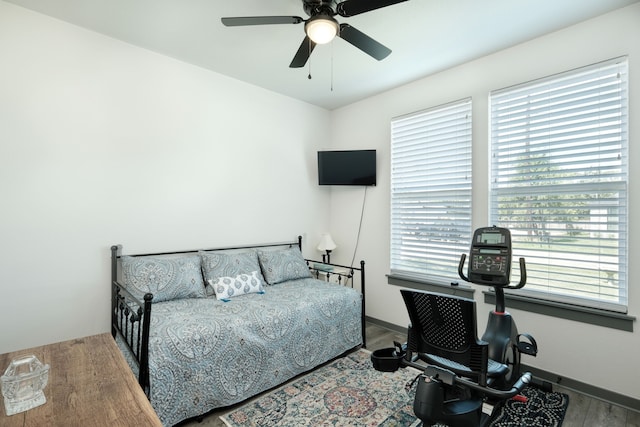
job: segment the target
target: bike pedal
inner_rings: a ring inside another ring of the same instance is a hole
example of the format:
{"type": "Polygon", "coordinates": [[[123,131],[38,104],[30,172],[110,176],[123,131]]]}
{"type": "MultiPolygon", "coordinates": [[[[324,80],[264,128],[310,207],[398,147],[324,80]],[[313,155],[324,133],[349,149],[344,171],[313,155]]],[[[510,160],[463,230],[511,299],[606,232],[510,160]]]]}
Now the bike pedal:
{"type": "Polygon", "coordinates": [[[528,355],[535,356],[537,355],[537,348],[530,343],[524,342],[520,342],[517,347],[520,352],[528,355]]]}
{"type": "Polygon", "coordinates": [[[537,344],[535,340],[531,335],[527,333],[522,334],[518,335],[518,340],[517,347],[520,352],[532,356],[536,356],[538,351],[537,344]],[[521,340],[523,338],[526,340],[521,340]]]}

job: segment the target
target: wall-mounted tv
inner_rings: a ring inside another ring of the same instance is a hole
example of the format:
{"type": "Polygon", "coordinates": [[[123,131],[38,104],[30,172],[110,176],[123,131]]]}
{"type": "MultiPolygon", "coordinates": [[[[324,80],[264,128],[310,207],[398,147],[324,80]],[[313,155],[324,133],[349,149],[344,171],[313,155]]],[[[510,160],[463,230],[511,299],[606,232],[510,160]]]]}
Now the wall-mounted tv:
{"type": "Polygon", "coordinates": [[[318,151],[318,179],[319,185],[351,185],[376,186],[376,150],[344,150],[342,151],[318,151]]]}

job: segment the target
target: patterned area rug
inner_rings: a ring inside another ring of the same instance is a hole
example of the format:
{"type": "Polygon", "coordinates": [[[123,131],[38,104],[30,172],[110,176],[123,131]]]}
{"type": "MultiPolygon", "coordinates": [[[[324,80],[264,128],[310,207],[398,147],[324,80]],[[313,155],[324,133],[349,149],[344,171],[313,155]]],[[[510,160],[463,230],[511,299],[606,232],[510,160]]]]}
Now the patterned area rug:
{"type": "Polygon", "coordinates": [[[379,372],[373,369],[370,360],[370,351],[360,350],[333,362],[237,409],[219,418],[229,427],[269,427],[273,426],[286,427],[315,426],[368,426],[401,427],[416,426],[420,423],[413,414],[413,393],[405,391],[405,384],[412,381],[420,372],[412,369],[401,369],[395,372],[379,372]]]}
{"type": "Polygon", "coordinates": [[[555,392],[548,393],[532,387],[527,387],[522,394],[528,398],[526,403],[510,400],[506,402],[494,416],[490,427],[515,427],[526,426],[557,427],[561,427],[569,402],[569,396],[563,393],[555,392]]]}
{"type": "MultiPolygon", "coordinates": [[[[415,386],[409,387],[419,372],[408,367],[394,372],[378,372],[371,366],[369,350],[359,350],[295,380],[220,417],[228,427],[285,427],[318,426],[417,427],[422,423],[414,416],[413,409],[415,386]]],[[[568,403],[568,396],[561,393],[546,393],[534,388],[526,388],[523,394],[529,398],[526,403],[509,400],[494,416],[491,427],[533,426],[561,427],[568,403]]]]}

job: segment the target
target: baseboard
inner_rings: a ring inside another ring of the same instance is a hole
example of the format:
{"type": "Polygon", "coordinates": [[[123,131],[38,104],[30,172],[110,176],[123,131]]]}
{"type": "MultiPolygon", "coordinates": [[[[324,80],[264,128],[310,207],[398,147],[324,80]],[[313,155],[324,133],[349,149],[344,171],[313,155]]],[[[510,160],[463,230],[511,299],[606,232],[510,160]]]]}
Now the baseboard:
{"type": "MultiPolygon", "coordinates": [[[[625,395],[598,387],[576,380],[524,364],[521,364],[521,372],[529,371],[537,379],[567,388],[588,396],[602,400],[625,408],[633,411],[640,412],[640,399],[635,399],[625,395]]],[[[408,331],[407,329],[397,325],[374,318],[366,316],[366,321],[372,324],[406,335],[408,331]]]]}
{"type": "Polygon", "coordinates": [[[365,316],[365,321],[390,330],[396,332],[400,333],[404,335],[407,335],[408,331],[408,329],[399,326],[391,323],[374,318],[367,316],[365,316]]]}

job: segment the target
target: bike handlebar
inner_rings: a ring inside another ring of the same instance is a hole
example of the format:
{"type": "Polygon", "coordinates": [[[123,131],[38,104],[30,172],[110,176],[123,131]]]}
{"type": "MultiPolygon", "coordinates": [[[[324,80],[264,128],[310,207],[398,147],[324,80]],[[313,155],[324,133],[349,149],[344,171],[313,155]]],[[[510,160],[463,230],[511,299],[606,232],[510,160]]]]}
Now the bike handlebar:
{"type": "Polygon", "coordinates": [[[461,253],[461,258],[459,263],[458,270],[459,276],[464,280],[468,282],[470,282],[468,278],[466,276],[463,271],[466,258],[466,254],[464,252],[462,255],[461,253]]]}
{"type": "MultiPolygon", "coordinates": [[[[506,285],[501,285],[485,283],[475,283],[486,286],[499,287],[506,289],[519,289],[525,286],[527,280],[527,276],[525,258],[519,258],[520,274],[520,280],[518,284],[514,286],[506,285]]],[[[461,256],[460,261],[458,267],[458,273],[461,278],[467,282],[473,283],[468,278],[464,273],[464,266],[466,259],[466,255],[464,252],[461,256]]]]}
{"type": "Polygon", "coordinates": [[[510,390],[497,390],[489,387],[485,387],[461,377],[456,377],[455,382],[462,385],[473,389],[491,397],[502,399],[507,399],[517,395],[531,382],[532,376],[530,372],[525,372],[513,385],[510,390]]]}
{"type": "Polygon", "coordinates": [[[519,289],[525,286],[527,278],[525,259],[521,257],[520,259],[519,257],[520,275],[520,280],[517,286],[505,286],[505,288],[510,289],[519,289]]]}
{"type": "Polygon", "coordinates": [[[526,371],[513,385],[509,390],[500,390],[492,388],[488,386],[484,386],[472,381],[458,376],[451,371],[441,367],[432,365],[425,366],[405,360],[401,361],[405,366],[410,366],[419,370],[423,370],[423,375],[438,379],[450,385],[459,384],[482,393],[487,396],[500,399],[507,399],[515,396],[521,393],[524,388],[528,386],[532,379],[532,374],[526,371]]]}

